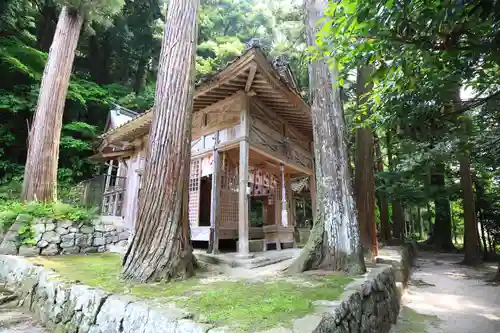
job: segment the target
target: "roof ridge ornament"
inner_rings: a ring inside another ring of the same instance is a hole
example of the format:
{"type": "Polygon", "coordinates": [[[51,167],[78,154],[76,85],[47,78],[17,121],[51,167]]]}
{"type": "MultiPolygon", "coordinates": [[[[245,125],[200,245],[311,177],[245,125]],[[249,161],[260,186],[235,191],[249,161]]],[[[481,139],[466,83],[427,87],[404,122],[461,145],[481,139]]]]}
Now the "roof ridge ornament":
{"type": "Polygon", "coordinates": [[[286,55],[280,54],[270,59],[273,66],[280,76],[285,82],[288,85],[293,89],[296,90],[298,89],[297,81],[290,67],[290,62],[286,55]]]}
{"type": "Polygon", "coordinates": [[[253,48],[261,48],[261,42],[259,38],[253,37],[245,43],[245,47],[244,51],[247,51],[253,48]]]}
{"type": "Polygon", "coordinates": [[[275,56],[272,62],[273,62],[273,64],[278,70],[278,68],[287,67],[289,64],[290,63],[286,56],[282,54],[275,56]]]}

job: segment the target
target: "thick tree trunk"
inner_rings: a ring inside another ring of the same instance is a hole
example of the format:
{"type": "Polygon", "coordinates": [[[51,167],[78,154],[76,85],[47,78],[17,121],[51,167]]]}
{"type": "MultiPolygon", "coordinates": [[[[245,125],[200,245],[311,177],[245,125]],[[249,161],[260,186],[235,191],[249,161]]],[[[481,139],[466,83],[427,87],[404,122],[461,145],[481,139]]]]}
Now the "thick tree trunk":
{"type": "Polygon", "coordinates": [[[469,265],[476,265],[481,262],[481,254],[475,209],[473,188],[470,165],[470,158],[468,153],[464,153],[460,158],[460,181],[463,193],[464,224],[464,246],[465,254],[463,263],[469,265]]]}
{"type": "Polygon", "coordinates": [[[452,226],[450,204],[448,197],[444,192],[445,184],[445,165],[442,163],[437,163],[434,168],[431,174],[431,185],[443,193],[438,193],[438,198],[435,199],[435,221],[433,227],[433,231],[431,236],[427,242],[429,245],[433,245],[438,251],[455,251],[456,249],[452,240],[452,226]]]}
{"type": "MultiPolygon", "coordinates": [[[[380,212],[380,226],[381,238],[383,242],[387,242],[391,240],[391,234],[389,218],[389,211],[388,202],[384,195],[381,193],[377,195],[377,200],[380,212]]],[[[380,143],[377,139],[377,142],[375,146],[376,150],[376,154],[377,162],[376,164],[377,168],[377,172],[382,172],[384,171],[382,154],[381,153],[380,143]]]]}
{"type": "Polygon", "coordinates": [[[402,206],[400,201],[395,199],[392,203],[392,230],[393,238],[399,240],[404,240],[404,228],[405,224],[403,207],[402,206]]]}
{"type": "MultiPolygon", "coordinates": [[[[483,249],[483,260],[489,258],[489,251],[486,236],[486,232],[483,221],[481,219],[480,223],[481,231],[481,238],[483,249]]],[[[481,215],[479,215],[479,218],[481,218],[481,215]]],[[[477,213],[480,214],[480,212],[477,213]]]]}
{"type": "Polygon", "coordinates": [[[59,147],[64,108],[75,52],[84,18],[79,13],[70,10],[64,6],[61,12],[43,76],[36,110],[29,134],[28,153],[25,168],[22,197],[23,200],[51,201],[56,199],[57,172],[59,153],[59,147]]]}
{"type": "Polygon", "coordinates": [[[139,201],[138,217],[134,236],[123,260],[123,277],[142,282],[187,278],[193,275],[196,264],[190,239],[188,216],[188,184],[190,165],[191,122],[192,118],[195,62],[195,50],[197,38],[197,27],[196,22],[199,0],[170,0],[168,7],[158,74],[153,118],[148,143],[143,192],[139,201]]]}
{"type": "Polygon", "coordinates": [[[491,253],[494,254],[496,250],[496,247],[492,239],[492,238],[491,234],[489,230],[487,230],[487,236],[489,247],[491,253]]]}
{"type": "Polygon", "coordinates": [[[140,94],[143,90],[146,76],[148,59],[147,59],[143,57],[139,60],[136,72],[134,78],[134,85],[133,89],[136,94],[140,94]]]}
{"type": "MultiPolygon", "coordinates": [[[[308,242],[298,258],[289,269],[290,273],[320,268],[349,271],[355,273],[360,273],[366,271],[362,250],[360,244],[356,211],[352,193],[351,176],[349,171],[347,145],[345,139],[345,126],[343,116],[343,108],[337,83],[337,71],[331,69],[324,59],[315,59],[311,64],[309,70],[312,101],[312,109],[314,132],[317,194],[316,199],[316,220],[308,242]]],[[[315,36],[317,25],[329,0],[306,0],[306,9],[307,13],[306,30],[309,45],[314,45],[315,36]]]]}
{"type": "Polygon", "coordinates": [[[38,22],[36,24],[36,33],[37,45],[39,49],[45,52],[49,52],[50,47],[53,41],[53,39],[57,25],[57,7],[53,2],[49,1],[45,1],[41,8],[38,22]]]}
{"type": "Polygon", "coordinates": [[[97,83],[102,85],[110,83],[110,71],[111,69],[110,62],[112,58],[110,45],[111,41],[109,30],[102,31],[102,29],[98,29],[99,33],[89,37],[89,53],[87,57],[87,67],[89,68],[92,79],[97,83]]]}
{"type": "MultiPolygon", "coordinates": [[[[403,208],[399,200],[392,200],[392,238],[402,241],[404,238],[404,213],[403,208]]],[[[390,128],[386,133],[386,140],[387,150],[389,169],[392,173],[395,169],[395,161],[393,157],[392,148],[392,134],[390,128]]]]}
{"type": "MultiPolygon", "coordinates": [[[[361,127],[356,130],[355,187],[356,209],[357,207],[361,243],[365,252],[368,251],[369,258],[375,258],[378,254],[376,222],[374,159],[374,139],[371,127],[361,127]]],[[[361,106],[366,99],[366,94],[372,88],[367,84],[370,73],[370,68],[362,68],[358,70],[357,84],[358,108],[361,114],[361,106]]]]}

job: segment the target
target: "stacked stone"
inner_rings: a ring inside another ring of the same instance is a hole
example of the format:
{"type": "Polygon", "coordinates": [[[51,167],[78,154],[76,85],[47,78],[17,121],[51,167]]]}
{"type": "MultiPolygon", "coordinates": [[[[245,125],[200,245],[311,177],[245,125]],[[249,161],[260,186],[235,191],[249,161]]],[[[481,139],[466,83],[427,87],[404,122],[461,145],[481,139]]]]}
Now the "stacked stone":
{"type": "Polygon", "coordinates": [[[80,284],[69,284],[59,280],[57,275],[20,257],[0,255],[0,286],[12,291],[19,301],[18,305],[32,312],[34,318],[47,327],[49,332],[74,333],[134,333],[138,332],[147,333],[206,333],[213,325],[198,323],[192,320],[194,314],[167,304],[160,309],[156,303],[149,304],[143,301],[124,295],[111,294],[100,289],[80,284]]]}
{"type": "Polygon", "coordinates": [[[125,246],[130,233],[122,227],[115,225],[112,222],[96,220],[93,225],[88,225],[71,221],[59,221],[48,219],[33,221],[32,228],[35,234],[36,246],[30,246],[24,245],[19,248],[19,255],[25,256],[40,255],[50,256],[64,254],[90,253],[103,252],[107,251],[110,245],[114,245],[125,246]]]}
{"type": "Polygon", "coordinates": [[[395,268],[388,267],[380,270],[367,279],[360,287],[357,287],[344,295],[345,299],[332,311],[325,314],[319,324],[316,328],[315,332],[324,332],[347,333],[353,332],[366,333],[372,332],[383,333],[389,332],[391,328],[391,324],[395,324],[400,310],[401,293],[396,280],[395,268]]]}

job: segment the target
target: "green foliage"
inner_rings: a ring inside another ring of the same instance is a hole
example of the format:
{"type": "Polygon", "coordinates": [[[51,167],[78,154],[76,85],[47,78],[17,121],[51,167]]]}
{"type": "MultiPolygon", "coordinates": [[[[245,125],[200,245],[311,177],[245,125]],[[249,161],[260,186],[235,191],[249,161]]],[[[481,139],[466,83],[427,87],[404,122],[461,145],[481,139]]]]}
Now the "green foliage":
{"type": "Polygon", "coordinates": [[[107,25],[111,24],[111,18],[115,15],[119,13],[122,8],[124,4],[124,0],[58,0],[63,6],[67,6],[72,9],[84,15],[87,21],[92,22],[96,22],[102,24],[107,25]]]}
{"type": "MultiPolygon", "coordinates": [[[[68,220],[84,223],[92,223],[92,221],[96,216],[96,211],[64,203],[58,201],[46,204],[35,202],[22,203],[17,201],[11,201],[0,204],[0,228],[3,232],[7,231],[10,227],[17,219],[21,220],[23,228],[20,230],[20,234],[30,235],[29,225],[32,220],[37,219],[52,219],[57,221],[68,220]]],[[[30,237],[26,236],[27,240],[30,237]]]]}
{"type": "Polygon", "coordinates": [[[500,79],[491,74],[500,69],[498,44],[494,41],[499,37],[498,31],[492,28],[500,23],[499,2],[414,1],[410,4],[389,0],[344,0],[330,2],[316,41],[318,46],[311,49],[316,57],[326,57],[330,64],[340,70],[341,81],[348,81],[357,69],[368,66],[374,70],[369,80],[373,87],[362,105],[347,104],[348,119],[354,122],[370,109],[371,115],[367,121],[375,128],[379,137],[392,136],[392,142],[384,148],[392,150],[392,159],[386,158],[390,172],[379,173],[377,179],[377,190],[391,199],[398,199],[406,206],[422,206],[431,201],[439,199],[452,199],[453,215],[453,225],[457,233],[462,233],[463,219],[460,211],[462,204],[458,199],[462,196],[459,179],[457,159],[465,153],[482,158],[473,160],[473,176],[487,159],[494,160],[498,155],[483,146],[498,138],[498,105],[489,109],[489,117],[476,108],[465,114],[467,103],[460,102],[457,95],[463,87],[472,87],[477,92],[492,94],[500,90],[500,79]],[[444,172],[445,184],[432,183],[431,175],[436,172],[435,166],[442,163],[447,166],[444,172]],[[481,146],[474,144],[481,141],[481,146]]]}
{"type": "Polygon", "coordinates": [[[40,80],[47,60],[47,54],[27,45],[19,39],[14,37],[2,37],[0,43],[0,66],[8,70],[4,73],[13,75],[17,73],[26,75],[29,79],[40,80]]]}
{"type": "MultiPolygon", "coordinates": [[[[145,1],[101,0],[51,0],[35,4],[26,0],[7,2],[0,12],[0,30],[5,31],[0,38],[0,71],[2,78],[0,85],[0,112],[2,116],[0,127],[0,183],[20,174],[26,158],[26,142],[28,130],[37,102],[40,83],[61,5],[66,5],[87,15],[87,26],[80,37],[79,43],[65,105],[59,163],[59,181],[72,183],[93,177],[100,170],[87,160],[97,136],[103,131],[111,101],[133,110],[142,111],[151,108],[154,101],[156,72],[162,37],[164,0],[145,1]]],[[[269,3],[264,0],[202,0],[197,60],[198,77],[207,75],[223,67],[243,50],[245,42],[252,38],[259,38],[266,51],[273,55],[284,54],[290,59],[302,89],[307,90],[307,63],[302,51],[301,19],[297,10],[284,1],[269,3]]]]}
{"type": "Polygon", "coordinates": [[[138,94],[131,92],[117,100],[117,103],[127,108],[135,110],[147,110],[151,108],[154,104],[155,90],[155,85],[151,84],[145,87],[143,91],[138,94]]]}

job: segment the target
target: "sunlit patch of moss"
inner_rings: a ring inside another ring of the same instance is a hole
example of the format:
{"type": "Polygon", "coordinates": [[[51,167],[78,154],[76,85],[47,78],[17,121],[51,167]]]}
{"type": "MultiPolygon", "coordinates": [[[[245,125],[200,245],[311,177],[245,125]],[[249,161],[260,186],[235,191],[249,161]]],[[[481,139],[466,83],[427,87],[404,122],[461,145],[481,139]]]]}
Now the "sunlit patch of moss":
{"type": "Polygon", "coordinates": [[[336,300],[342,295],[345,285],[351,282],[352,278],[340,275],[297,275],[295,280],[291,282],[290,277],[273,279],[267,282],[246,280],[238,281],[226,281],[214,280],[210,282],[202,281],[198,278],[168,283],[140,284],[120,279],[121,259],[118,254],[107,253],[95,255],[35,258],[30,259],[59,273],[63,280],[79,282],[115,293],[125,293],[143,299],[154,299],[159,301],[172,302],[200,316],[199,320],[219,325],[232,327],[236,331],[243,332],[266,329],[279,326],[290,326],[292,319],[306,315],[314,311],[312,302],[316,300],[336,300]]]}

